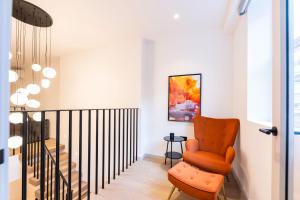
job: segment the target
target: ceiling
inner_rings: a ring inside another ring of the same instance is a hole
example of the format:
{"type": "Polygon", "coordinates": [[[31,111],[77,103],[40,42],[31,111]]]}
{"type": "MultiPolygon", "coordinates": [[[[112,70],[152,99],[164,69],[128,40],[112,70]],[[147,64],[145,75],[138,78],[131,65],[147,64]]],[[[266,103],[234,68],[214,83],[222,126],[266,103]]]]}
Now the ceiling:
{"type": "Polygon", "coordinates": [[[61,55],[76,51],[83,49],[93,48],[100,45],[106,45],[113,40],[120,40],[135,37],[144,37],[154,39],[162,34],[172,34],[180,32],[187,32],[197,30],[203,31],[215,29],[221,30],[223,26],[227,3],[228,0],[26,0],[37,5],[48,12],[52,16],[54,23],[52,28],[53,50],[53,55],[61,55]],[[173,16],[177,12],[180,16],[179,20],[174,20],[173,16]]]}

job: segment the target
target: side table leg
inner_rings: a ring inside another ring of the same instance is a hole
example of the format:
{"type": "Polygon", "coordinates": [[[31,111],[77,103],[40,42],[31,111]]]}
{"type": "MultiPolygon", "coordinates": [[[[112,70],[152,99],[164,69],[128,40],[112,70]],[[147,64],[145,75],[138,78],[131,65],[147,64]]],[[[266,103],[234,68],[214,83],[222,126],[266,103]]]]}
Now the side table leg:
{"type": "Polygon", "coordinates": [[[181,146],[181,152],[183,155],[183,151],[182,142],[180,142],[181,146]]]}
{"type": "Polygon", "coordinates": [[[171,158],[171,169],[172,167],[172,158],[173,160],[172,156],[173,152],[172,146],[173,142],[171,140],[171,153],[170,158],[171,156],[170,160],[171,158]]]}
{"type": "Polygon", "coordinates": [[[167,147],[165,155],[165,164],[166,166],[167,153],[168,152],[169,140],[167,143],[167,147]]]}

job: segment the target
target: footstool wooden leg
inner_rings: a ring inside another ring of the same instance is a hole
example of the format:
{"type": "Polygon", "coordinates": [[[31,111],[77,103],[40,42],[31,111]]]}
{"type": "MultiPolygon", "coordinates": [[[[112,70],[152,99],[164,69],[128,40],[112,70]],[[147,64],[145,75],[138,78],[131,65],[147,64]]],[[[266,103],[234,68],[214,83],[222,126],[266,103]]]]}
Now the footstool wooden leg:
{"type": "Polygon", "coordinates": [[[227,200],[225,188],[225,186],[223,184],[222,191],[224,199],[225,200],[227,200]]]}
{"type": "Polygon", "coordinates": [[[175,189],[175,186],[172,186],[172,188],[168,198],[168,200],[170,200],[173,193],[175,189]]]}

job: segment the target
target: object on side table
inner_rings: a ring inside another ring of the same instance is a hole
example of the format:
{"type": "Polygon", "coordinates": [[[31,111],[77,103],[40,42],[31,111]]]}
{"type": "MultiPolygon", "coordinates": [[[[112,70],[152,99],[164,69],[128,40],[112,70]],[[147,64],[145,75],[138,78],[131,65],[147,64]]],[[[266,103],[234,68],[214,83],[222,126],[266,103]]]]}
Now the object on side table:
{"type": "Polygon", "coordinates": [[[174,139],[174,133],[170,133],[170,140],[173,141],[174,139]]]}
{"type": "Polygon", "coordinates": [[[166,142],[167,140],[167,147],[165,155],[165,165],[166,163],[167,158],[170,158],[171,164],[171,168],[173,165],[173,159],[181,159],[182,157],[183,152],[182,143],[184,140],[183,138],[178,136],[174,136],[173,140],[171,140],[170,136],[166,136],[163,138],[166,142]],[[173,142],[179,142],[181,146],[181,153],[177,152],[174,152],[173,149],[173,142]],[[170,142],[171,144],[171,149],[172,150],[168,151],[169,145],[170,142]]]}
{"type": "Polygon", "coordinates": [[[239,129],[239,119],[216,119],[205,117],[199,116],[195,118],[194,123],[195,139],[191,139],[187,140],[186,145],[186,151],[183,155],[183,160],[188,163],[193,165],[203,170],[219,174],[226,176],[230,173],[232,169],[231,164],[234,160],[235,152],[233,147],[235,140],[237,134],[239,129]]]}

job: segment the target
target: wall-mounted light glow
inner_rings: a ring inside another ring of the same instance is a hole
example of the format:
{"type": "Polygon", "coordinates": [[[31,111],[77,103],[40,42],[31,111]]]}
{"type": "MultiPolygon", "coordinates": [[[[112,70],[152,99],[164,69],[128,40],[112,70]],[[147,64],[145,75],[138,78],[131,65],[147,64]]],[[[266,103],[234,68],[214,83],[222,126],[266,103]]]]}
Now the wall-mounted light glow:
{"type": "Polygon", "coordinates": [[[27,89],[29,93],[35,95],[40,93],[40,86],[36,84],[28,84],[26,89],[27,89]]]}
{"type": "Polygon", "coordinates": [[[56,70],[54,68],[50,67],[45,67],[42,72],[45,77],[49,79],[52,79],[56,77],[56,70]]]}
{"type": "Polygon", "coordinates": [[[9,138],[8,141],[8,147],[11,149],[15,149],[21,147],[23,142],[23,138],[19,136],[13,136],[9,138]]]}
{"type": "Polygon", "coordinates": [[[41,70],[41,66],[38,64],[32,64],[32,70],[36,72],[42,71],[41,70]]]}
{"type": "Polygon", "coordinates": [[[178,13],[175,13],[173,16],[174,19],[177,20],[181,17],[180,16],[178,13]]]}
{"type": "Polygon", "coordinates": [[[9,118],[9,122],[13,124],[16,124],[23,123],[23,114],[20,112],[13,112],[15,113],[10,113],[9,118]]]}
{"type": "Polygon", "coordinates": [[[39,108],[40,106],[40,102],[34,99],[31,99],[27,101],[26,105],[31,108],[39,108]]]}
{"type": "Polygon", "coordinates": [[[15,71],[11,70],[9,70],[9,81],[10,83],[15,82],[17,81],[19,77],[17,73],[15,71]]]}
{"type": "Polygon", "coordinates": [[[28,100],[28,97],[26,95],[19,93],[15,93],[11,95],[10,100],[14,105],[20,106],[25,105],[28,100]]]}
{"type": "Polygon", "coordinates": [[[49,88],[51,83],[49,79],[42,79],[41,84],[42,87],[46,89],[49,88]]]}

